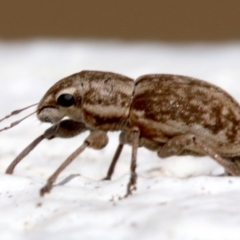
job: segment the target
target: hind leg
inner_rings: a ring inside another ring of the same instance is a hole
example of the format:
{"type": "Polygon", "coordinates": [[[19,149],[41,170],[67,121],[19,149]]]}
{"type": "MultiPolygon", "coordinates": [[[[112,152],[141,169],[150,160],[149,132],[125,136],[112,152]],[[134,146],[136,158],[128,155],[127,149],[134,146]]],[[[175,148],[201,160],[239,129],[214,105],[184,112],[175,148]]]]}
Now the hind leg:
{"type": "MultiPolygon", "coordinates": [[[[224,158],[229,161],[230,162],[231,162],[236,165],[236,168],[237,166],[240,170],[240,156],[236,156],[234,157],[230,157],[232,158],[228,157],[224,158]]],[[[234,176],[234,175],[230,173],[225,169],[225,174],[224,172],[223,176],[234,176]]]]}
{"type": "Polygon", "coordinates": [[[167,142],[158,152],[158,156],[162,158],[173,156],[181,155],[185,150],[194,149],[199,152],[209,156],[216,161],[225,168],[226,172],[232,175],[236,176],[240,176],[240,159],[239,161],[235,160],[235,161],[227,159],[222,158],[215,150],[208,146],[204,144],[204,142],[192,134],[185,134],[178,136],[174,137],[167,142]]]}

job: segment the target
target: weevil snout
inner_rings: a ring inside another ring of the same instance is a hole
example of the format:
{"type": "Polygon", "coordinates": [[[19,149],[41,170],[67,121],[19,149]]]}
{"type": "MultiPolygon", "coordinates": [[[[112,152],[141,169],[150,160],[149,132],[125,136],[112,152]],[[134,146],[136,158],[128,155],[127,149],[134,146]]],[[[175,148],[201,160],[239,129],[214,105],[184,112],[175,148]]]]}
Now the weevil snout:
{"type": "Polygon", "coordinates": [[[45,122],[53,123],[57,123],[65,117],[67,117],[70,119],[77,121],[81,121],[82,117],[82,112],[81,108],[78,103],[77,105],[75,100],[76,96],[64,93],[59,96],[53,96],[48,102],[45,97],[39,104],[37,110],[37,116],[40,121],[45,122]]]}
{"type": "Polygon", "coordinates": [[[55,123],[59,122],[64,116],[61,113],[58,108],[54,107],[44,107],[39,109],[38,108],[37,115],[38,119],[42,122],[55,123]]]}

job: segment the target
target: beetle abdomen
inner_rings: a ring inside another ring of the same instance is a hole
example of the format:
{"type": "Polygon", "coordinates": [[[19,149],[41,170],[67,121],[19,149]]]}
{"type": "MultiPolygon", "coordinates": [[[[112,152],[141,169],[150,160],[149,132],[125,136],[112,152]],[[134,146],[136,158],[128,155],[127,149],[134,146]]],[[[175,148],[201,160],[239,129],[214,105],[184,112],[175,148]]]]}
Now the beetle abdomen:
{"type": "Polygon", "coordinates": [[[204,81],[193,79],[189,77],[173,75],[146,75],[137,79],[135,86],[135,92],[131,108],[130,119],[131,124],[139,127],[142,135],[146,137],[155,139],[164,142],[173,137],[182,134],[191,133],[202,139],[213,148],[223,146],[222,151],[225,152],[239,151],[240,123],[240,108],[237,102],[231,96],[221,89],[204,81]]]}

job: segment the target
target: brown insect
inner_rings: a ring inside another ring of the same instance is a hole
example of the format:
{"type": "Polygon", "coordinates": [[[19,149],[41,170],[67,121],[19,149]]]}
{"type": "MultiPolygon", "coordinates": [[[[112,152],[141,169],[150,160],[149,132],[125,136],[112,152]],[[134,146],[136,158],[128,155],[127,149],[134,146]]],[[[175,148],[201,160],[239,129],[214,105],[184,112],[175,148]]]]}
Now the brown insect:
{"type": "MultiPolygon", "coordinates": [[[[7,174],[12,174],[16,165],[43,139],[52,139],[56,137],[69,138],[88,130],[91,132],[81,146],[69,156],[48,180],[46,185],[40,191],[41,196],[50,191],[58,175],[82,152],[87,148],[102,149],[108,144],[107,131],[120,131],[119,143],[105,179],[110,180],[124,144],[131,144],[132,150],[130,176],[125,197],[129,195],[136,189],[137,177],[136,171],[137,151],[138,147],[144,147],[157,153],[159,157],[164,158],[176,155],[210,156],[225,168],[227,174],[240,176],[240,105],[227,93],[218,87],[204,81],[184,76],[164,74],[154,74],[141,76],[135,81],[125,76],[109,72],[91,71],[82,71],[59,81],[50,88],[38,104],[36,112],[39,120],[43,122],[49,122],[54,125],[37,138],[19,154],[6,170],[7,174]],[[62,120],[65,116],[70,119],[62,120]]],[[[1,120],[17,113],[25,109],[19,109],[1,120]]],[[[10,128],[21,121],[20,120],[2,130],[10,128]]]]}

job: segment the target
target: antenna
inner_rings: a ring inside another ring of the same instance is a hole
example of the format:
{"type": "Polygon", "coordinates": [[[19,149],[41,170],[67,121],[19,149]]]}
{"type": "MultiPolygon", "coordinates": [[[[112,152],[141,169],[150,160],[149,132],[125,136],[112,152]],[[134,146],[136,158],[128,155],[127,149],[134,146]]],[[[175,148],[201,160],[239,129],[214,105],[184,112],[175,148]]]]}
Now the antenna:
{"type": "MultiPolygon", "coordinates": [[[[10,116],[16,115],[25,110],[32,107],[37,105],[39,103],[35,103],[35,104],[30,105],[21,109],[15,110],[13,111],[9,114],[4,117],[5,118],[0,119],[0,123],[1,122],[6,119],[12,117],[10,116]]],[[[11,123],[10,126],[2,128],[1,130],[0,128],[0,132],[1,132],[5,130],[9,129],[15,126],[30,116],[37,112],[38,111],[35,111],[26,116],[21,119],[11,123]]]]}

